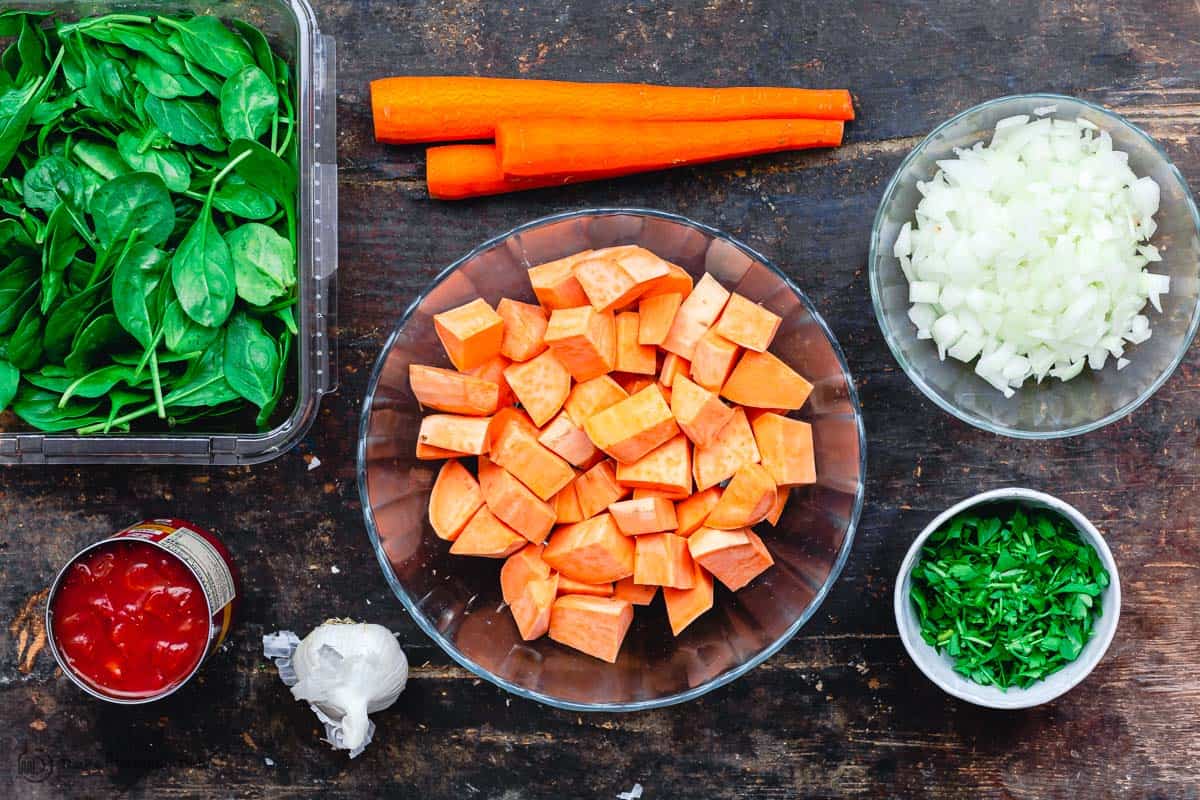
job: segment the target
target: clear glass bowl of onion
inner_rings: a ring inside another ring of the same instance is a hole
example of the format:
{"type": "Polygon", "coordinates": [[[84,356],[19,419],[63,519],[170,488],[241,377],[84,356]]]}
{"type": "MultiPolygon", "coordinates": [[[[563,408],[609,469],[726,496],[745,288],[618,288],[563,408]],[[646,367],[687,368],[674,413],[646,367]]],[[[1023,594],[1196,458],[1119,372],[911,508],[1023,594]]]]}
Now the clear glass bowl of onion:
{"type": "Polygon", "coordinates": [[[872,228],[869,275],[874,310],[885,338],[896,359],[916,386],[938,406],[967,423],[991,432],[1020,438],[1045,439],[1076,435],[1092,431],[1132,413],[1169,379],[1184,357],[1200,324],[1200,218],[1187,183],[1156,141],[1120,115],[1086,101],[1061,95],[1033,94],[999,98],[968,109],[940,125],[906,157],[886,189],[872,228]],[[1112,149],[1128,155],[1128,166],[1137,177],[1151,177],[1161,192],[1151,240],[1162,260],[1149,265],[1156,274],[1169,276],[1170,290],[1159,298],[1161,313],[1148,302],[1141,314],[1149,318],[1149,337],[1136,343],[1125,342],[1122,358],[1108,358],[1099,369],[1085,367],[1069,380],[1048,376],[1039,381],[1031,377],[1008,396],[975,372],[978,359],[941,358],[936,342],[920,337],[910,314],[910,284],[895,253],[906,222],[916,226],[916,208],[923,198],[917,184],[933,179],[942,160],[955,158],[957,149],[991,142],[998,122],[1021,115],[1073,121],[1081,118],[1112,137],[1112,149]]]}

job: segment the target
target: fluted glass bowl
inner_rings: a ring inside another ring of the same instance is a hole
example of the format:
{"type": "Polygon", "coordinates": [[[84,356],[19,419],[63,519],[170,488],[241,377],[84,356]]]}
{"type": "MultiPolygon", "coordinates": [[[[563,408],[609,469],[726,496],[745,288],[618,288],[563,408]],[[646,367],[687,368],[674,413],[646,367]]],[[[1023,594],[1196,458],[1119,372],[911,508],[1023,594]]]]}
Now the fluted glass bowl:
{"type": "Polygon", "coordinates": [[[964,111],[938,127],[904,160],[885,192],[873,225],[869,262],[870,284],[875,313],[888,345],[908,376],[926,396],[947,412],[981,429],[1018,438],[1045,439],[1086,433],[1126,416],[1147,400],[1175,371],[1193,340],[1200,318],[1200,216],[1185,180],[1153,139],[1121,116],[1092,103],[1060,95],[1036,94],[999,98],[964,111]],[[1118,372],[1114,358],[1099,372],[1088,368],[1068,383],[1049,377],[1039,385],[1030,380],[1009,399],[974,373],[974,362],[967,364],[950,357],[942,362],[932,341],[916,339],[916,328],[909,319],[908,284],[892,251],[902,224],[913,220],[920,197],[916,184],[934,177],[937,160],[954,157],[953,149],[990,141],[997,120],[1054,106],[1050,117],[1064,119],[1086,118],[1112,135],[1114,149],[1126,152],[1135,175],[1152,177],[1161,187],[1161,201],[1153,243],[1158,247],[1164,261],[1151,265],[1151,271],[1170,275],[1170,293],[1162,297],[1162,314],[1148,306],[1152,337],[1126,351],[1129,364],[1118,372]]]}
{"type": "Polygon", "coordinates": [[[865,440],[855,389],[840,348],[809,300],[783,273],[754,251],[716,230],[675,215],[638,209],[600,209],[556,215],[531,222],[485,243],[442,272],[404,312],[374,367],[363,409],[358,447],[358,484],[367,528],[387,581],[418,625],[464,668],[516,694],[565,709],[617,711],[645,709],[686,701],[734,680],[776,652],[813,616],[847,560],[862,505],[865,475],[865,440]],[[660,593],[651,606],[638,608],[616,663],[609,664],[543,638],[524,643],[500,594],[498,560],[452,556],[428,525],[427,510],[431,485],[441,462],[418,461],[413,452],[422,413],[409,388],[409,363],[450,366],[433,329],[432,315],[481,296],[493,305],[503,296],[535,302],[525,270],[584,249],[638,243],[698,276],[708,270],[727,287],[763,304],[784,319],[771,350],[810,380],[815,388],[800,416],[813,424],[818,484],[794,490],[778,527],[759,526],[777,564],[736,595],[717,584],[714,606],[676,638],[671,635],[660,593]]]}

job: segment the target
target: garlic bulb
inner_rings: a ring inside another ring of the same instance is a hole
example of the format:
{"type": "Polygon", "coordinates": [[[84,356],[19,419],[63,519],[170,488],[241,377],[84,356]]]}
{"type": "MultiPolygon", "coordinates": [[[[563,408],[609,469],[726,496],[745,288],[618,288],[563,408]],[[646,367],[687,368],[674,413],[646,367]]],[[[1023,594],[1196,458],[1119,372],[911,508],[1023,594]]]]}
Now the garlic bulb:
{"type": "Polygon", "coordinates": [[[385,627],[342,619],[331,619],[316,628],[301,641],[290,630],[263,636],[264,655],[275,660],[281,678],[297,700],[305,700],[325,726],[327,740],[334,748],[349,750],[352,758],[360,754],[373,737],[374,725],[367,716],[393,704],[405,687],[408,675],[408,662],[394,636],[385,627]]]}

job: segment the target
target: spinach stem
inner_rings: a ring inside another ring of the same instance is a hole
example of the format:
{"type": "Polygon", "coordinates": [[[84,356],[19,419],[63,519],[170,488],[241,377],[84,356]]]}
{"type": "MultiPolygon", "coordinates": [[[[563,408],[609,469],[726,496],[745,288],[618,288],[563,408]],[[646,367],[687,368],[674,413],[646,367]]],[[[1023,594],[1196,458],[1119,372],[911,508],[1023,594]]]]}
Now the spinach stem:
{"type": "MultiPolygon", "coordinates": [[[[110,14],[105,16],[89,19],[65,25],[60,28],[60,34],[84,30],[100,25],[107,25],[120,22],[132,22],[142,24],[151,24],[154,20],[148,16],[133,14],[110,14]]],[[[166,18],[159,18],[166,22],[166,18]]]]}
{"type": "Polygon", "coordinates": [[[163,397],[158,361],[155,350],[152,349],[149,362],[152,379],[154,398],[159,418],[166,419],[166,412],[163,397]]]}

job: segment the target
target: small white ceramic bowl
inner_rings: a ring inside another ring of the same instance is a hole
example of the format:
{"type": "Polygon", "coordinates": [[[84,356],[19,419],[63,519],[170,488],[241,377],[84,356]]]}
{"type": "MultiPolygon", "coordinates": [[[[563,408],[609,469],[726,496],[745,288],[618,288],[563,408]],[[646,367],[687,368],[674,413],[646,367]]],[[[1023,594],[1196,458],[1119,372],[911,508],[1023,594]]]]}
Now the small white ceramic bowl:
{"type": "Polygon", "coordinates": [[[968,498],[948,509],[929,523],[912,544],[899,570],[894,597],[894,609],[900,637],[912,660],[929,679],[950,695],[980,706],[999,709],[1028,708],[1048,702],[1067,692],[1086,678],[1102,658],[1114,637],[1120,614],[1121,594],[1117,568],[1110,550],[1096,527],[1074,507],[1045,493],[1023,488],[1008,488],[989,491],[968,498]],[[920,634],[920,624],[910,596],[912,571],[929,536],[956,515],[970,508],[983,504],[1006,502],[1034,508],[1044,508],[1056,512],[1073,524],[1083,538],[1095,549],[1110,578],[1110,583],[1101,596],[1102,615],[1096,620],[1093,634],[1076,660],[1028,688],[1010,687],[1005,691],[993,686],[982,686],[955,672],[951,658],[925,643],[920,634]]]}

